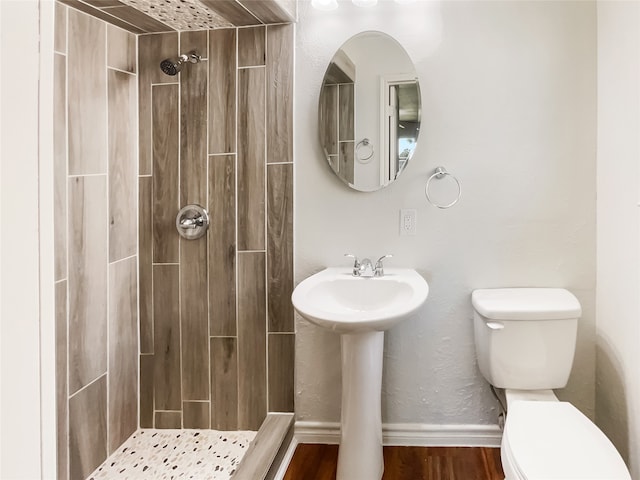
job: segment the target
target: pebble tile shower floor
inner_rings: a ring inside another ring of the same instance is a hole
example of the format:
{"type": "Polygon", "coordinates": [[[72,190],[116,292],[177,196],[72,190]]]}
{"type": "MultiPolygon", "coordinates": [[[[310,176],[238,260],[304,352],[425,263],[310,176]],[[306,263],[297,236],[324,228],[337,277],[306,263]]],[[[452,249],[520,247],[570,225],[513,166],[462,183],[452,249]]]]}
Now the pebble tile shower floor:
{"type": "Polygon", "coordinates": [[[245,431],[224,432],[209,430],[170,430],[144,429],[136,432],[115,452],[89,476],[89,480],[160,480],[183,479],[206,480],[229,480],[257,432],[245,431]]]}

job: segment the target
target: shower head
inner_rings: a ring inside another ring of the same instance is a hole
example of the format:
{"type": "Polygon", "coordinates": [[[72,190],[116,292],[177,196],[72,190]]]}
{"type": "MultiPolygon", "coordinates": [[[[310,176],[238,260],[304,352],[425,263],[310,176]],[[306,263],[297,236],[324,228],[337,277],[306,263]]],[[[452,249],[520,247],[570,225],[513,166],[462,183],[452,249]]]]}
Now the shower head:
{"type": "Polygon", "coordinates": [[[183,64],[188,63],[199,63],[201,60],[201,56],[196,52],[194,51],[187,54],[182,54],[177,58],[172,58],[163,60],[160,64],[161,70],[166,74],[170,76],[174,76],[178,74],[182,69],[183,64]]]}

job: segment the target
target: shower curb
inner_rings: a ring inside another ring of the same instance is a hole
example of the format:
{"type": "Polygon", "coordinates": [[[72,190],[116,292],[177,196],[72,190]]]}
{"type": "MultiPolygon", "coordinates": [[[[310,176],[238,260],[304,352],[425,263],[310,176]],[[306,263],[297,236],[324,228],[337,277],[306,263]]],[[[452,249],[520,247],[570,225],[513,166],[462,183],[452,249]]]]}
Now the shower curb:
{"type": "Polygon", "coordinates": [[[262,424],[255,438],[251,443],[238,468],[230,480],[271,480],[275,477],[281,460],[285,454],[293,437],[294,413],[269,413],[262,424]]]}

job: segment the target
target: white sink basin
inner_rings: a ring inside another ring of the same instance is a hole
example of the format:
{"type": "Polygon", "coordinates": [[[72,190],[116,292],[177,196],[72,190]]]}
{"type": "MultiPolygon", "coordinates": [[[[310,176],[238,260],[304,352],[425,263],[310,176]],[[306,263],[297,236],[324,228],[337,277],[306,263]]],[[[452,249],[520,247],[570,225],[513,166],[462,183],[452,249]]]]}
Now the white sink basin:
{"type": "Polygon", "coordinates": [[[414,312],[425,302],[429,291],[427,282],[414,269],[386,269],[383,277],[354,277],[351,268],[328,268],[302,281],[294,290],[292,297],[293,307],[310,322],[341,334],[342,358],[342,392],[341,435],[336,478],[340,480],[381,480],[384,468],[383,463],[381,411],[381,394],[384,339],[384,331],[414,312]]]}
{"type": "Polygon", "coordinates": [[[351,268],[328,268],[302,281],[294,290],[292,300],[295,309],[310,322],[341,334],[342,379],[341,435],[336,480],[381,480],[384,468],[382,442],[381,397],[384,338],[384,331],[414,312],[425,302],[429,291],[427,282],[414,269],[385,269],[384,277],[353,277],[351,268]]]}
{"type": "Polygon", "coordinates": [[[425,302],[429,291],[427,282],[414,269],[385,269],[384,277],[354,277],[350,268],[328,268],[302,281],[295,289],[292,296],[293,307],[307,320],[319,326],[341,333],[352,333],[370,331],[385,331],[415,311],[425,302]]]}

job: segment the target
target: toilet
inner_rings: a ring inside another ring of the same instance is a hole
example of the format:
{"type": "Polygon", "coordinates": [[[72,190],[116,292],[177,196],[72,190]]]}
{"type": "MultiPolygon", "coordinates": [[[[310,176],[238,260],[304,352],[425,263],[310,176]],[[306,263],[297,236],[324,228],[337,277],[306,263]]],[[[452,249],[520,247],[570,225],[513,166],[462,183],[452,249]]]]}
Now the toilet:
{"type": "Polygon", "coordinates": [[[505,288],[475,290],[472,294],[476,351],[480,371],[487,381],[495,387],[504,389],[507,413],[501,445],[501,457],[506,480],[631,480],[630,474],[621,456],[602,431],[570,403],[559,401],[552,390],[565,387],[571,371],[575,350],[578,320],[581,315],[581,307],[576,297],[566,290],[554,288],[505,288]]]}

